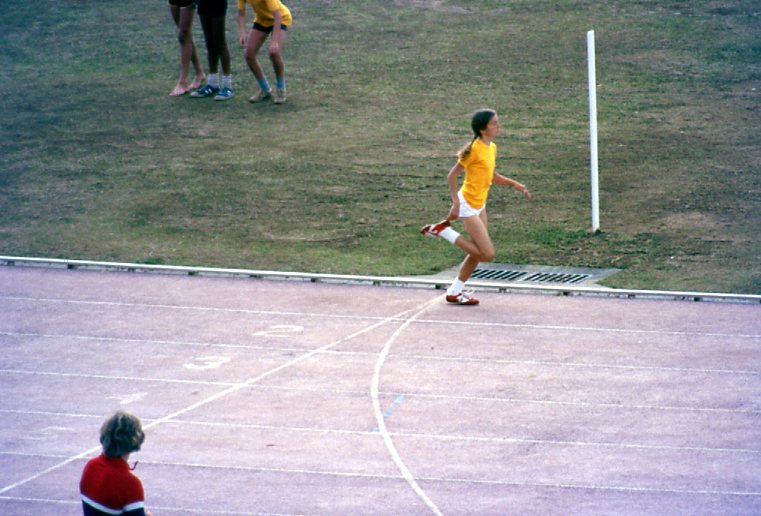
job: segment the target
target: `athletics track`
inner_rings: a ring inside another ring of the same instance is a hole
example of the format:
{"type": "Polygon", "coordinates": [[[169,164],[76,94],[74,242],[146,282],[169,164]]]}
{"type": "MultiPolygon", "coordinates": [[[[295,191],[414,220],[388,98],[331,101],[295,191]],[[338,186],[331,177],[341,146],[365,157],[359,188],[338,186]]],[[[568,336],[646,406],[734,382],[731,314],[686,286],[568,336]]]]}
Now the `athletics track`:
{"type": "Polygon", "coordinates": [[[85,461],[99,451],[98,430],[105,417],[120,407],[140,416],[148,434],[142,450],[131,457],[146,489],[146,506],[155,516],[187,514],[761,514],[761,304],[480,292],[480,307],[447,306],[440,290],[237,278],[0,267],[0,514],[81,514],[77,483],[85,461]]]}

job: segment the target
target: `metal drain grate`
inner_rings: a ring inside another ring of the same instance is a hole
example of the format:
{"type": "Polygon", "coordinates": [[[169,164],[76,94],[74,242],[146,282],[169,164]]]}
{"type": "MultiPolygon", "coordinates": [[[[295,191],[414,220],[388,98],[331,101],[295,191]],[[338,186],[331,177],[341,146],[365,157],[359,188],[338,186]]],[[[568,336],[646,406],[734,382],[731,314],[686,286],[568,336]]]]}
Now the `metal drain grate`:
{"type": "Polygon", "coordinates": [[[530,273],[525,271],[477,268],[473,273],[471,277],[475,279],[498,281],[513,281],[530,282],[551,283],[574,284],[582,282],[590,278],[590,274],[563,273],[561,272],[538,272],[530,273]]]}
{"type": "Polygon", "coordinates": [[[528,274],[526,272],[494,269],[484,269],[478,268],[472,273],[471,277],[475,279],[496,280],[504,280],[515,281],[528,274]]]}
{"type": "Polygon", "coordinates": [[[586,280],[591,277],[589,274],[556,273],[555,273],[535,273],[521,281],[545,282],[569,284],[575,284],[586,280]]]}
{"type": "MultiPolygon", "coordinates": [[[[478,281],[487,286],[491,283],[521,283],[538,285],[559,286],[594,286],[600,281],[620,271],[612,268],[607,269],[584,267],[557,266],[508,264],[504,263],[485,262],[479,264],[472,274],[471,279],[478,281]]],[[[458,265],[430,277],[448,281],[457,276],[460,266],[458,265]]]]}

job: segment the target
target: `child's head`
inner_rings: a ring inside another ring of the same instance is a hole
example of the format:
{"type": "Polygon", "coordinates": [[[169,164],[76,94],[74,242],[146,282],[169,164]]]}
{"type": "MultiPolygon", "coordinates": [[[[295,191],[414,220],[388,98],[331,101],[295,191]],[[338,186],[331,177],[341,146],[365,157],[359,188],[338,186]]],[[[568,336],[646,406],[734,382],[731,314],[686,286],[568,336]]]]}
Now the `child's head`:
{"type": "Polygon", "coordinates": [[[471,122],[471,127],[474,133],[474,138],[478,138],[482,136],[482,131],[485,131],[490,121],[496,114],[495,110],[487,109],[484,109],[477,111],[473,114],[471,122]]]}
{"type": "Polygon", "coordinates": [[[483,132],[486,131],[490,122],[496,115],[496,111],[489,109],[481,109],[474,113],[471,120],[471,125],[474,135],[473,140],[471,141],[457,153],[458,159],[465,159],[471,152],[473,143],[479,138],[483,137],[483,132]]]}
{"type": "Polygon", "coordinates": [[[104,454],[109,457],[119,457],[139,450],[145,438],[140,420],[136,416],[120,410],[105,421],[102,426],[100,432],[100,442],[103,447],[104,454]]]}

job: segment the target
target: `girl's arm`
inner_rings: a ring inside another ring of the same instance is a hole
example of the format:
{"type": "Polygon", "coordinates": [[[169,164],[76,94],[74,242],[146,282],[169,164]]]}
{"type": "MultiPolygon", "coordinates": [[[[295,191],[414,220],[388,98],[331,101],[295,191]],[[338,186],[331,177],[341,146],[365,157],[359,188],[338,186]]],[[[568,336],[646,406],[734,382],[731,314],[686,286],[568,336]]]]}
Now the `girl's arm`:
{"type": "Polygon", "coordinates": [[[452,221],[457,219],[459,215],[459,206],[460,204],[458,194],[459,187],[458,180],[459,175],[464,171],[464,167],[458,162],[451,169],[447,176],[447,181],[452,201],[452,206],[446,220],[452,221]]]}
{"type": "Polygon", "coordinates": [[[530,192],[526,186],[519,182],[495,172],[493,179],[493,183],[504,186],[508,186],[517,190],[522,193],[527,200],[531,200],[532,196],[530,192]]]}
{"type": "Polygon", "coordinates": [[[238,18],[239,32],[239,42],[242,47],[245,47],[247,42],[247,36],[245,18],[246,13],[245,4],[243,4],[242,10],[240,7],[241,4],[239,3],[238,13],[237,18],[238,18]]]}

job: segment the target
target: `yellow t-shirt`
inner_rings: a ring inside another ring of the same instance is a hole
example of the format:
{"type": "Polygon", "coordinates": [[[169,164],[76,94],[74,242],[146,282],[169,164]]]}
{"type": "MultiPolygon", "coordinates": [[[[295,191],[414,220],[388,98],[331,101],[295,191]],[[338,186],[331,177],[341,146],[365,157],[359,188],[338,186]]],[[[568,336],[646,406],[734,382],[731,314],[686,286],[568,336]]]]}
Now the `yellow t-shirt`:
{"type": "Polygon", "coordinates": [[[274,24],[274,12],[279,9],[281,13],[283,25],[290,26],[292,22],[292,16],[290,10],[278,0],[237,0],[238,8],[239,11],[244,11],[247,3],[253,7],[255,14],[254,22],[266,27],[272,27],[274,24]]]}
{"type": "Polygon", "coordinates": [[[473,142],[470,154],[463,159],[458,160],[458,163],[464,167],[465,171],[465,178],[462,186],[460,190],[463,196],[470,206],[476,209],[480,209],[485,205],[490,187],[492,183],[496,164],[496,159],[497,147],[492,141],[488,146],[479,138],[473,142]]]}

